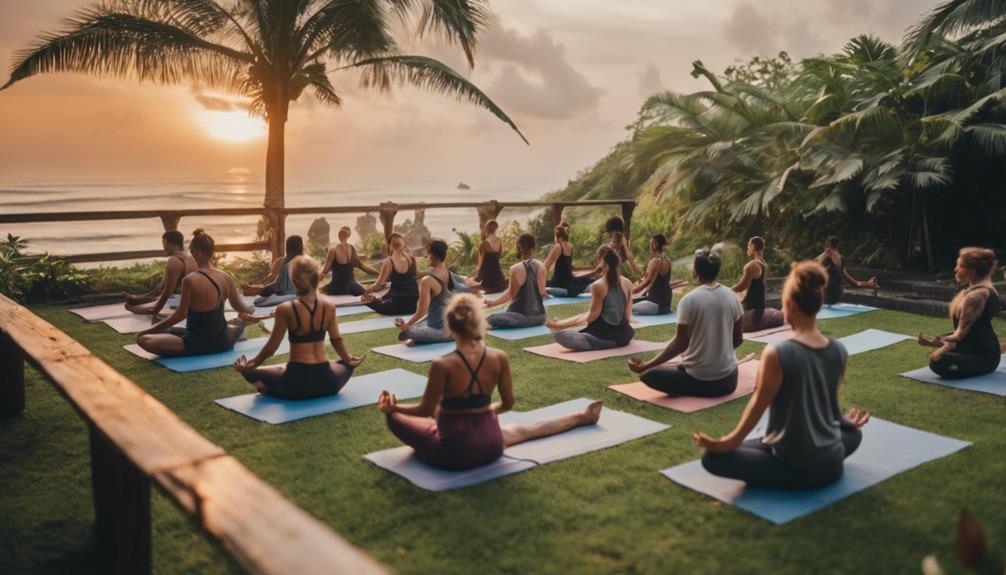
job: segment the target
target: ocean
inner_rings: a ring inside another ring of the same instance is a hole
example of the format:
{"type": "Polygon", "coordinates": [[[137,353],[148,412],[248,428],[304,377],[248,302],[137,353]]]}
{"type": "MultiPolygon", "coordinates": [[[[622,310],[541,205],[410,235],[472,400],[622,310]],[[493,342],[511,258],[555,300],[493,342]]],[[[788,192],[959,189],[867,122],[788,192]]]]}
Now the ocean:
{"type": "MultiPolygon", "coordinates": [[[[262,206],[264,185],[261,177],[231,172],[219,177],[197,178],[168,177],[148,178],[0,178],[0,210],[4,213],[242,207],[262,206]]],[[[458,189],[458,182],[420,182],[389,185],[369,185],[318,178],[288,178],[286,196],[287,207],[374,205],[384,201],[407,202],[435,202],[496,200],[503,201],[532,201],[554,189],[553,184],[545,183],[517,187],[467,182],[471,190],[458,189]]],[[[146,220],[118,220],[50,223],[0,224],[0,235],[13,234],[29,240],[29,253],[46,252],[66,255],[144,249],[159,249],[163,226],[158,218],[146,220]]],[[[195,227],[204,227],[220,244],[254,240],[257,216],[218,218],[183,217],[178,228],[188,236],[195,227]]],[[[454,229],[471,232],[478,230],[478,220],[474,209],[439,209],[426,212],[425,224],[434,236],[454,241],[454,229]]],[[[317,217],[325,217],[331,226],[333,242],[336,229],[344,224],[354,228],[358,214],[321,214],[288,217],[286,233],[306,235],[309,224],[317,217]]],[[[504,209],[500,217],[501,223],[512,220],[524,223],[537,212],[504,209]]],[[[412,212],[399,212],[396,224],[413,218],[412,212]]]]}

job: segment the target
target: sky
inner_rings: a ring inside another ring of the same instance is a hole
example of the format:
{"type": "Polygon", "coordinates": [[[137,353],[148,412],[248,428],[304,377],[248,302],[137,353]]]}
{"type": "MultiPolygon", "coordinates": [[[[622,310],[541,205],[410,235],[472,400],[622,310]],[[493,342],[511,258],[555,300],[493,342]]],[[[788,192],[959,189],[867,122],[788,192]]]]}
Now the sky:
{"type": "MultiPolygon", "coordinates": [[[[352,72],[329,75],[344,99],[342,108],[330,108],[307,96],[293,104],[287,129],[287,172],[290,182],[301,176],[344,183],[393,185],[414,182],[458,182],[514,188],[559,189],[623,138],[645,97],[659,90],[689,91],[703,88],[701,81],[690,78],[691,62],[698,59],[719,72],[739,59],[786,49],[795,59],[838,51],[847,39],[866,32],[897,43],[911,24],[938,0],[543,0],[496,0],[490,4],[494,19],[482,35],[475,68],[469,71],[460,50],[426,39],[403,37],[404,51],[434,56],[465,73],[514,119],[531,142],[530,147],[490,114],[467,104],[408,88],[382,94],[362,89],[352,72]]],[[[247,123],[239,110],[232,110],[237,127],[219,118],[228,101],[197,86],[162,86],[78,75],[49,75],[26,79],[0,95],[0,180],[43,178],[137,178],[217,176],[236,171],[259,175],[264,171],[265,138],[234,143],[221,137],[242,136],[247,123]]],[[[60,30],[62,19],[92,2],[77,0],[0,0],[0,76],[5,82],[17,50],[27,47],[40,32],[60,30]]]]}

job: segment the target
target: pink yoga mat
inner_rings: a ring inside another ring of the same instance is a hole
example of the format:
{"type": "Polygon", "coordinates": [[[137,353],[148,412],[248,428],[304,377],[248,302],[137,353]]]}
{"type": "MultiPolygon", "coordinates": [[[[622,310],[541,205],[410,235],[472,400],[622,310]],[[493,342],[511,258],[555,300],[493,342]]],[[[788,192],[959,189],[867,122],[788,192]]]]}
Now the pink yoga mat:
{"type": "Polygon", "coordinates": [[[780,333],[787,333],[792,334],[792,328],[788,324],[753,332],[747,332],[743,334],[744,339],[752,341],[762,341],[763,338],[780,333]]]}
{"type": "Polygon", "coordinates": [[[747,395],[751,394],[755,387],[757,375],[760,364],[759,360],[751,360],[738,364],[738,384],[736,390],[730,395],[713,398],[687,397],[673,397],[659,391],[650,388],[641,382],[608,386],[608,389],[657,406],[681,412],[690,413],[719,405],[747,395]]]}
{"type": "MultiPolygon", "coordinates": [[[[330,295],[322,293],[318,293],[319,298],[338,307],[358,305],[362,305],[360,296],[346,295],[330,295]]],[[[375,297],[379,298],[386,294],[388,290],[384,289],[374,293],[375,297]]]]}
{"type": "Polygon", "coordinates": [[[661,350],[665,347],[666,343],[634,340],[629,345],[621,347],[588,351],[571,351],[555,343],[534,347],[524,348],[525,351],[546,357],[566,360],[580,363],[584,363],[607,358],[639,354],[661,350]]]}

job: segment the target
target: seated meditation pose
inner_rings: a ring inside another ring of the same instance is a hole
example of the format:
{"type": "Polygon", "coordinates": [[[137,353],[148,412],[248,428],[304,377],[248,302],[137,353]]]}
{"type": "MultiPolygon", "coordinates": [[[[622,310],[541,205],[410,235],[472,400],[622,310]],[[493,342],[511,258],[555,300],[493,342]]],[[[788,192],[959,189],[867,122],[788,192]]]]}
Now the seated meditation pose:
{"type": "Polygon", "coordinates": [[[378,399],[378,408],[385,414],[389,430],[401,441],[414,449],[417,457],[429,465],[451,470],[464,470],[491,463],[499,458],[507,447],[531,440],[561,433],[577,427],[596,424],[601,413],[602,401],[594,402],[581,412],[527,425],[501,427],[497,416],[511,409],[514,403],[509,359],[505,352],[487,347],[484,342],[486,326],[479,300],[469,294],[460,294],[453,298],[447,312],[447,322],[456,343],[456,351],[432,360],[424,395],[419,404],[399,405],[394,394],[383,390],[378,399]],[[493,403],[493,392],[498,389],[502,401],[493,403]]]}
{"type": "Polygon", "coordinates": [[[545,286],[546,282],[545,266],[534,257],[536,249],[536,241],[533,235],[525,233],[520,235],[517,241],[517,249],[521,261],[510,268],[510,279],[507,291],[495,299],[485,301],[486,308],[491,308],[511,302],[506,311],[490,315],[487,319],[491,328],[517,328],[544,325],[546,318],[546,314],[543,299],[547,294],[545,286]]]}
{"type": "Polygon", "coordinates": [[[604,276],[590,285],[591,303],[587,311],[564,320],[554,318],[546,322],[547,326],[555,331],[553,335],[557,343],[570,350],[583,351],[605,349],[627,346],[636,334],[630,323],[632,319],[631,281],[619,274],[620,258],[610,245],[602,245],[598,251],[598,260],[604,276]],[[573,326],[588,324],[579,331],[573,326]]]}
{"type": "Polygon", "coordinates": [[[864,281],[857,280],[848,273],[844,257],[838,250],[839,239],[833,236],[826,240],[824,252],[816,259],[826,270],[829,278],[825,299],[825,304],[830,305],[840,303],[844,293],[844,282],[862,288],[879,289],[879,284],[876,277],[872,277],[868,280],[864,281]]]}
{"type": "Polygon", "coordinates": [[[389,239],[390,254],[382,263],[377,280],[364,291],[360,301],[375,311],[383,315],[399,315],[415,313],[419,297],[415,259],[406,250],[405,237],[399,233],[392,233],[389,239]],[[391,283],[387,293],[378,298],[372,294],[383,287],[387,283],[391,283]]]}
{"type": "Polygon", "coordinates": [[[292,235],[286,238],[286,252],[284,257],[274,260],[269,273],[261,282],[243,285],[242,290],[245,295],[253,295],[258,296],[254,301],[255,306],[268,306],[292,300],[295,296],[289,272],[289,264],[295,258],[304,254],[303,238],[298,235],[292,235]]]}
{"type": "Polygon", "coordinates": [[[682,298],[678,303],[676,333],[674,338],[662,352],[648,362],[632,357],[628,362],[629,369],[641,375],[641,381],[649,387],[674,396],[718,397],[731,394],[736,388],[738,376],[735,348],[743,342],[742,321],[743,311],[734,293],[716,280],[721,267],[720,257],[709,250],[701,249],[695,253],[692,273],[700,285],[682,298]],[[679,359],[676,365],[666,365],[673,358],[679,359]]]}
{"type": "Polygon", "coordinates": [[[162,357],[203,355],[229,351],[243,333],[245,322],[251,320],[254,309],[244,303],[233,280],[230,275],[212,266],[215,244],[213,238],[197,228],[190,243],[190,251],[197,264],[197,270],[183,278],[179,305],[169,317],[136,334],[137,344],[146,351],[162,357]],[[242,314],[240,319],[233,325],[229,325],[224,314],[225,301],[242,314]],[[183,320],[187,322],[184,330],[168,330],[183,320]]]}
{"type": "Polygon", "coordinates": [[[768,271],[768,267],[764,260],[765,242],[763,238],[756,236],[750,239],[747,245],[747,253],[751,260],[744,266],[741,279],[730,288],[737,294],[745,293],[741,303],[744,311],[743,322],[743,332],[754,332],[782,326],[785,322],[782,311],[766,307],[766,279],[768,271]]]}
{"type": "Polygon", "coordinates": [[[554,228],[554,238],[555,242],[544,262],[545,273],[554,268],[553,274],[546,284],[546,289],[550,295],[561,297],[574,297],[581,293],[592,283],[591,279],[574,275],[572,263],[573,248],[569,240],[569,226],[563,222],[554,228]]]}
{"type": "Polygon", "coordinates": [[[448,304],[453,294],[450,288],[451,280],[450,272],[444,264],[448,250],[447,243],[440,239],[434,239],[429,242],[427,250],[431,270],[419,283],[419,298],[415,313],[407,320],[399,317],[395,319],[395,325],[401,330],[398,339],[409,345],[417,343],[433,343],[451,341],[452,337],[446,332],[445,316],[448,304]]]}
{"type": "Polygon", "coordinates": [[[659,315],[671,313],[672,298],[671,273],[672,266],[670,261],[664,254],[664,250],[667,243],[666,237],[661,234],[655,234],[650,241],[650,247],[651,257],[646,267],[643,277],[633,287],[633,294],[644,294],[639,298],[635,299],[633,305],[633,313],[639,315],[659,315]]]}
{"type": "Polygon", "coordinates": [[[498,223],[494,220],[489,220],[484,227],[484,237],[478,247],[477,272],[473,282],[478,284],[485,293],[498,293],[504,291],[507,287],[507,280],[502,273],[501,260],[503,246],[502,241],[496,234],[498,223]]]}
{"type": "MultiPolygon", "coordinates": [[[[614,216],[605,221],[604,227],[604,232],[608,237],[608,241],[607,245],[613,248],[620,259],[622,268],[622,273],[630,272],[638,276],[642,276],[642,271],[635,261],[628,236],[624,233],[625,225],[621,217],[614,216]],[[627,266],[628,270],[623,269],[627,266]]],[[[583,277],[594,279],[600,278],[603,274],[599,264],[591,271],[583,275],[583,277]]]]}
{"type": "Polygon", "coordinates": [[[267,343],[255,357],[249,360],[243,354],[233,366],[259,393],[285,399],[307,399],[337,394],[346,384],[363,359],[349,353],[339,331],[335,306],[320,299],[317,293],[321,275],[318,264],[309,257],[299,256],[290,262],[289,268],[296,295],[294,300],[280,304],[274,311],[275,324],[267,343]],[[288,364],[260,367],[262,363],[274,355],[282,340],[287,334],[290,342],[288,364]],[[331,362],[326,355],[325,344],[326,335],[341,359],[331,362]]]}
{"type": "Polygon", "coordinates": [[[351,229],[347,226],[342,226],[338,233],[339,243],[329,249],[321,274],[325,276],[331,273],[332,277],[325,290],[328,295],[343,295],[362,296],[365,290],[361,285],[356,282],[353,269],[358,268],[366,273],[373,275],[378,275],[379,271],[365,263],[358,255],[353,245],[348,242],[351,235],[351,229]]]}
{"type": "Polygon", "coordinates": [[[162,233],[162,245],[165,253],[168,257],[162,278],[158,284],[151,290],[142,294],[122,293],[126,298],[125,308],[129,311],[136,314],[151,314],[156,318],[171,296],[178,292],[183,278],[197,268],[195,260],[184,250],[184,235],[175,229],[162,233]]]}
{"type": "Polygon", "coordinates": [[[816,326],[816,315],[822,305],[825,284],[829,281],[822,266],[814,261],[796,264],[784,286],[783,309],[795,333],[793,338],[777,345],[768,345],[763,352],[755,390],[735,428],[718,440],[698,432],[692,438],[705,452],[702,461],[703,468],[714,475],[746,482],[748,486],[778,489],[815,489],[832,483],[841,477],[845,461],[858,447],[862,439],[861,428],[869,421],[871,414],[854,409],[843,417],[839,407],[838,390],[846,371],[847,352],[842,343],[822,335],[816,326]],[[763,437],[747,439],[767,408],[769,413],[763,437]]]}
{"type": "Polygon", "coordinates": [[[992,282],[992,276],[997,264],[995,253],[989,249],[971,247],[960,250],[955,269],[955,278],[958,283],[967,287],[958,293],[950,305],[950,313],[954,328],[951,334],[929,338],[919,333],[919,344],[939,348],[930,355],[930,369],[942,378],[955,379],[974,377],[993,372],[998,368],[1004,350],[1001,342],[994,330],[992,321],[1001,310],[1001,300],[992,282]]]}

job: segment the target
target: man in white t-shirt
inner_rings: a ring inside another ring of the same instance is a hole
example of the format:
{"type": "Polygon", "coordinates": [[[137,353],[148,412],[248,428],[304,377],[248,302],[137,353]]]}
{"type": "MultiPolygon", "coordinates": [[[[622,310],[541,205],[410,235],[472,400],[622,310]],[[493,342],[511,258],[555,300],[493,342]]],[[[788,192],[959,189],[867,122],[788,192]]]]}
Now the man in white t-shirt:
{"type": "Polygon", "coordinates": [[[722,264],[719,257],[707,249],[695,252],[693,275],[700,285],[680,300],[677,309],[677,328],[675,337],[659,355],[647,362],[639,358],[631,358],[628,363],[631,370],[642,375],[641,379],[647,386],[675,396],[716,397],[731,394],[737,386],[737,362],[734,350],[743,342],[742,320],[743,309],[732,290],[716,281],[722,264]],[[675,365],[665,365],[673,358],[680,359],[675,365]]]}

